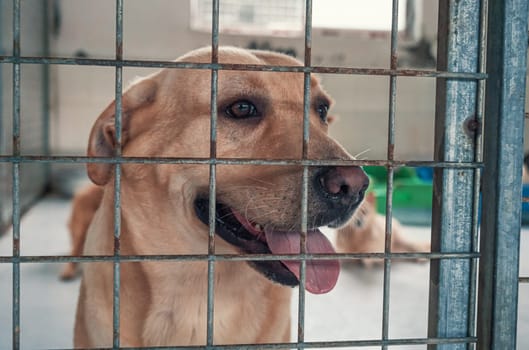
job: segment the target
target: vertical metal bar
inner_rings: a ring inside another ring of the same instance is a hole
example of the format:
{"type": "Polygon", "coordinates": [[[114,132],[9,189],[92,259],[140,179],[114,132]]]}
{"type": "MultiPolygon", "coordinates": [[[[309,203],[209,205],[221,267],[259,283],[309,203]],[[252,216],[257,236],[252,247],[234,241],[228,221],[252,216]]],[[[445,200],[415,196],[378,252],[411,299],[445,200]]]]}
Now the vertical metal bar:
{"type": "Polygon", "coordinates": [[[20,349],[20,201],[19,197],[20,187],[20,171],[19,163],[13,163],[13,188],[12,192],[13,198],[12,220],[13,224],[13,269],[12,273],[13,279],[13,308],[12,312],[13,332],[13,349],[20,349]]]}
{"type": "MultiPolygon", "coordinates": [[[[12,198],[13,248],[13,289],[13,305],[12,314],[13,324],[12,335],[13,349],[18,350],[20,347],[20,260],[20,163],[15,160],[12,166],[12,179],[13,183],[12,198]]],[[[13,0],[13,54],[15,62],[13,65],[13,127],[13,140],[13,155],[15,159],[20,156],[21,151],[20,134],[20,91],[21,67],[18,61],[20,57],[20,0],[13,0]]]]}
{"type": "MultiPolygon", "coordinates": [[[[211,111],[210,126],[210,158],[212,161],[210,165],[209,200],[209,223],[208,256],[207,317],[206,344],[208,349],[214,345],[214,295],[215,291],[214,287],[215,261],[215,228],[216,206],[216,164],[214,163],[217,153],[217,107],[218,85],[218,69],[211,69],[211,96],[210,107],[211,111]]],[[[220,7],[219,0],[212,0],[212,41],[211,62],[216,64],[219,60],[219,13],[220,7]]]]}
{"type": "MultiPolygon", "coordinates": [[[[474,182],[474,172],[470,169],[435,169],[432,217],[432,250],[442,252],[470,252],[472,248],[472,209],[474,182]]],[[[475,141],[473,135],[468,134],[467,125],[469,120],[475,120],[476,108],[477,82],[471,80],[465,81],[454,79],[438,79],[437,84],[434,161],[471,162],[475,160],[475,141]]],[[[470,305],[470,260],[441,259],[432,261],[430,267],[430,297],[428,333],[430,337],[465,337],[472,333],[469,329],[470,305]]],[[[478,66],[480,5],[478,0],[451,0],[439,2],[438,57],[438,70],[452,72],[477,72],[478,66]]],[[[468,349],[468,344],[430,345],[428,349],[468,349]]]]}
{"type": "MultiPolygon", "coordinates": [[[[3,141],[6,139],[6,132],[4,124],[3,98],[0,98],[0,154],[6,154],[6,145],[7,141],[3,141]]],[[[5,214],[8,204],[6,203],[7,193],[6,189],[2,186],[0,186],[0,196],[4,198],[0,200],[0,233],[7,225],[5,214]]],[[[3,70],[4,69],[0,68],[0,96],[4,96],[3,75],[3,70]]],[[[7,178],[7,172],[6,168],[3,163],[0,167],[0,178],[7,178]]],[[[0,55],[6,55],[3,49],[3,35],[0,35],[0,55]]],[[[3,28],[4,15],[0,12],[0,28],[3,28]]],[[[8,7],[4,4],[0,4],[0,11],[5,11],[4,9],[8,7]]]]}
{"type": "MultiPolygon", "coordinates": [[[[8,203],[7,205],[5,198],[7,198],[7,192],[3,186],[0,186],[0,195],[3,199],[0,200],[0,233],[7,225],[7,218],[5,218],[5,213],[7,210],[8,203]]],[[[0,100],[0,154],[6,154],[6,146],[4,142],[5,132],[3,106],[2,98],[0,100]]],[[[6,169],[5,165],[3,163],[0,167],[0,178],[7,178],[6,169]]],[[[3,71],[0,67],[0,96],[3,96],[3,71]]],[[[0,35],[0,47],[2,47],[2,35],[0,35]]],[[[2,15],[0,15],[0,27],[2,24],[2,15]]],[[[3,55],[5,54],[0,48],[0,54],[3,55]]]]}
{"type": "Polygon", "coordinates": [[[120,264],[120,247],[121,215],[120,209],[121,205],[120,189],[121,185],[121,168],[120,164],[115,164],[114,195],[114,249],[113,272],[113,348],[117,350],[120,346],[120,271],[121,273],[120,264]]]}
{"type": "Polygon", "coordinates": [[[21,52],[20,51],[20,0],[13,0],[13,56],[14,60],[13,67],[13,130],[13,156],[20,156],[21,151],[20,149],[21,145],[20,140],[20,90],[21,66],[19,62],[21,52]]]}
{"type": "MultiPolygon", "coordinates": [[[[387,159],[390,161],[394,160],[395,136],[396,91],[397,87],[397,77],[391,74],[390,79],[389,114],[388,119],[388,132],[387,159]]],[[[392,229],[392,205],[393,189],[394,167],[388,164],[387,170],[386,207],[385,234],[385,254],[391,253],[392,229]]],[[[382,329],[382,340],[389,340],[389,320],[390,298],[391,258],[384,258],[384,265],[383,300],[382,329]]],[[[398,55],[397,57],[398,35],[398,22],[399,0],[393,0],[392,7],[392,20],[391,37],[390,60],[390,68],[393,72],[397,69],[398,55]]],[[[387,349],[387,345],[381,345],[383,350],[387,349]]]]}
{"type": "MultiPolygon", "coordinates": [[[[298,349],[305,349],[305,306],[306,260],[306,240],[308,228],[307,221],[308,223],[308,176],[309,172],[308,166],[303,167],[301,190],[301,225],[300,248],[300,273],[298,295],[298,332],[297,337],[298,349]]],[[[311,76],[310,72],[305,72],[304,77],[303,134],[303,138],[302,159],[308,159],[309,152],[310,130],[310,116],[311,76]]],[[[304,60],[304,67],[311,67],[312,35],[312,0],[306,0],[305,5],[305,37],[304,60]]]]}
{"type": "MultiPolygon", "coordinates": [[[[482,162],[483,123],[486,80],[479,80],[477,90],[476,118],[473,123],[469,124],[469,132],[474,134],[475,144],[475,161],[482,162]]],[[[479,226],[481,182],[481,169],[474,169],[474,178],[472,222],[472,241],[471,248],[473,252],[479,252],[479,226]]],[[[471,336],[475,336],[476,332],[476,324],[477,286],[478,259],[472,259],[470,269],[470,285],[469,316],[470,314],[468,327],[471,336]]],[[[479,72],[486,73],[487,33],[488,0],[482,0],[480,6],[479,72]]],[[[473,343],[468,347],[474,350],[477,344],[473,343]]]]}
{"type": "Polygon", "coordinates": [[[522,170],[524,111],[527,56],[528,0],[489,0],[487,70],[489,75],[487,83],[484,136],[483,209],[480,247],[482,256],[480,260],[478,319],[478,349],[516,349],[516,342],[520,235],[521,221],[521,176],[522,170]]]}
{"type": "MultiPolygon", "coordinates": [[[[113,349],[120,349],[120,277],[121,273],[120,254],[121,213],[121,163],[116,163],[115,167],[114,190],[114,250],[113,273],[113,349]]],[[[115,118],[116,144],[115,157],[121,157],[122,153],[122,65],[117,65],[115,71],[115,118]]],[[[116,37],[115,39],[116,61],[123,61],[123,0],[116,0],[116,37]]]]}
{"type": "MultiPolygon", "coordinates": [[[[51,154],[50,149],[50,88],[49,90],[50,82],[50,66],[46,64],[41,65],[42,71],[42,98],[43,138],[42,142],[43,154],[47,156],[51,154]]],[[[42,4],[43,24],[42,29],[43,51],[43,56],[48,57],[50,52],[49,31],[49,0],[44,0],[42,4]]],[[[45,168],[45,181],[47,185],[50,182],[51,170],[51,163],[47,163],[43,165],[45,168]]]]}

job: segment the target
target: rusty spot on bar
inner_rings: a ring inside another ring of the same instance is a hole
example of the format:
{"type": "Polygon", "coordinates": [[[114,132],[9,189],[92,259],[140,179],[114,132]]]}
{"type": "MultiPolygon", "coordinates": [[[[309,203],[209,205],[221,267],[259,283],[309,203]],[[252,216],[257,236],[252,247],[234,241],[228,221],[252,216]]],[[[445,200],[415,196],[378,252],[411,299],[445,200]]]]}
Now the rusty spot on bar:
{"type": "Polygon", "coordinates": [[[392,70],[396,70],[397,68],[398,57],[396,52],[392,52],[390,62],[390,66],[392,70]]]}
{"type": "Polygon", "coordinates": [[[306,67],[310,67],[311,63],[311,53],[312,49],[311,46],[307,45],[305,47],[305,65],[306,67]]]}
{"type": "Polygon", "coordinates": [[[20,41],[16,39],[13,42],[13,51],[15,54],[15,56],[18,56],[20,53],[20,41]]]}
{"type": "Polygon", "coordinates": [[[123,57],[123,45],[122,41],[120,41],[116,43],[116,59],[119,61],[121,61],[123,57]]]}
{"type": "Polygon", "coordinates": [[[120,252],[120,239],[119,237],[115,237],[114,240],[114,253],[116,254],[120,252]]]}
{"type": "Polygon", "coordinates": [[[215,140],[211,140],[210,143],[210,157],[212,158],[216,158],[216,142],[215,140]]]}
{"type": "Polygon", "coordinates": [[[20,133],[15,133],[17,134],[13,134],[13,141],[14,151],[18,153],[20,148],[21,140],[20,133]]]}
{"type": "Polygon", "coordinates": [[[213,64],[217,64],[218,62],[218,46],[213,46],[212,49],[212,54],[211,59],[213,64]]]}
{"type": "Polygon", "coordinates": [[[393,160],[394,158],[395,144],[389,142],[387,150],[387,154],[388,160],[393,160]]]}
{"type": "Polygon", "coordinates": [[[297,333],[299,337],[303,339],[304,337],[304,332],[303,328],[299,323],[298,326],[298,333],[297,333]]]}
{"type": "Polygon", "coordinates": [[[18,238],[14,238],[16,239],[13,239],[13,251],[15,252],[19,252],[20,250],[20,240],[18,238]]]}

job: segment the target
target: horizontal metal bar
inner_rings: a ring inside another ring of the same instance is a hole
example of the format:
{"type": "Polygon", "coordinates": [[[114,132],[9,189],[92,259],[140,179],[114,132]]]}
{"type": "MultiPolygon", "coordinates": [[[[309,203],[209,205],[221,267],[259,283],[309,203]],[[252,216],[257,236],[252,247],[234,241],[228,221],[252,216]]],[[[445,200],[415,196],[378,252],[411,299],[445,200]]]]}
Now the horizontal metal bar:
{"type": "Polygon", "coordinates": [[[209,165],[213,164],[218,165],[288,165],[311,166],[351,166],[355,165],[368,166],[383,166],[402,167],[400,166],[464,169],[481,169],[484,165],[480,162],[413,161],[401,160],[320,160],[282,159],[228,158],[199,158],[165,157],[98,157],[76,156],[38,156],[32,155],[16,156],[6,155],[0,157],[0,163],[98,163],[125,164],[130,163],[153,164],[200,164],[209,165]]]}
{"type": "MultiPolygon", "coordinates": [[[[480,257],[480,253],[470,252],[458,252],[428,253],[346,253],[324,254],[241,254],[237,255],[231,254],[221,254],[167,255],[123,255],[119,256],[119,260],[123,262],[154,261],[206,261],[210,260],[223,261],[263,261],[292,260],[296,261],[305,260],[348,260],[372,258],[375,259],[424,259],[428,260],[449,259],[476,259],[480,257]]],[[[14,262],[27,263],[53,263],[76,262],[112,262],[116,259],[113,255],[75,256],[65,255],[45,256],[22,256],[18,257],[8,256],[0,256],[0,263],[10,263],[14,262]]]]}
{"type": "Polygon", "coordinates": [[[529,277],[519,277],[519,283],[529,283],[529,277]]]}
{"type": "MultiPolygon", "coordinates": [[[[361,340],[318,342],[273,343],[267,344],[251,344],[229,345],[217,345],[209,346],[208,349],[229,350],[274,349],[298,348],[301,346],[305,348],[324,348],[322,347],[333,348],[360,347],[381,346],[423,345],[428,344],[432,345],[437,344],[472,344],[476,343],[476,338],[472,337],[463,337],[459,338],[413,338],[405,339],[403,338],[383,340],[361,340]]],[[[171,346],[169,347],[143,347],[139,348],[125,347],[119,348],[125,350],[151,350],[204,349],[204,346],[171,346]]],[[[83,348],[83,350],[110,350],[113,348],[83,348]]],[[[72,350],[70,349],[54,349],[57,350],[72,350]]]]}
{"type": "Polygon", "coordinates": [[[0,63],[41,64],[69,65],[116,67],[167,68],[217,70],[254,71],[285,72],[315,73],[324,74],[364,75],[381,76],[425,77],[438,78],[469,79],[480,80],[487,79],[487,74],[483,73],[463,72],[450,72],[431,70],[395,69],[376,68],[311,66],[278,66],[243,64],[207,63],[177,62],[171,61],[131,60],[77,58],[43,57],[34,57],[26,56],[22,57],[6,56],[0,56],[0,63]]]}

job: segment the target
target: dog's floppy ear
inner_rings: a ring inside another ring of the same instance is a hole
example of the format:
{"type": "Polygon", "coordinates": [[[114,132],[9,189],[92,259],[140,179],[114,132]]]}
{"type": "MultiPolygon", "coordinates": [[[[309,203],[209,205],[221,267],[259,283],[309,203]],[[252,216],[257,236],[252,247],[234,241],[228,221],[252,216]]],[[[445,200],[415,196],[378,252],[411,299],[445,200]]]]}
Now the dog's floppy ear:
{"type": "MultiPolygon", "coordinates": [[[[115,120],[115,100],[102,112],[93,126],[90,134],[87,155],[90,157],[111,157],[115,155],[118,145],[118,141],[116,137],[115,120]]],[[[133,85],[126,91],[122,97],[122,128],[121,147],[125,146],[129,137],[129,130],[130,122],[136,112],[140,109],[150,105],[154,102],[158,85],[154,79],[147,78],[133,85]]],[[[113,175],[113,164],[109,163],[87,163],[87,170],[89,178],[96,184],[101,185],[105,185],[113,175]]]]}

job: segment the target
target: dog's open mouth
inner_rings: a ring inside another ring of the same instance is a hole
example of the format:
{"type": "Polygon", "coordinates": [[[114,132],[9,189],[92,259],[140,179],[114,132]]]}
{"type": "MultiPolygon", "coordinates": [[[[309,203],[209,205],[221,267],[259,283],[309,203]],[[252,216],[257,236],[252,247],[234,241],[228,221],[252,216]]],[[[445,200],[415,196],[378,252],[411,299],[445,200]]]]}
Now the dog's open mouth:
{"type": "MultiPolygon", "coordinates": [[[[283,255],[300,253],[300,233],[295,231],[275,231],[265,225],[260,225],[249,221],[236,211],[225,205],[217,203],[215,222],[217,234],[227,242],[241,249],[244,253],[255,254],[276,254],[283,255]]],[[[305,287],[307,291],[316,294],[326,293],[333,289],[338,278],[340,268],[338,260],[306,260],[305,287]]],[[[294,286],[299,285],[300,269],[300,260],[285,260],[283,261],[250,261],[252,266],[268,278],[283,285],[294,286]]],[[[307,253],[314,254],[331,254],[335,252],[329,240],[317,229],[312,229],[307,232],[306,245],[307,253]]],[[[196,199],[195,206],[197,216],[204,224],[208,225],[209,219],[209,201],[205,199],[196,199]]]]}

